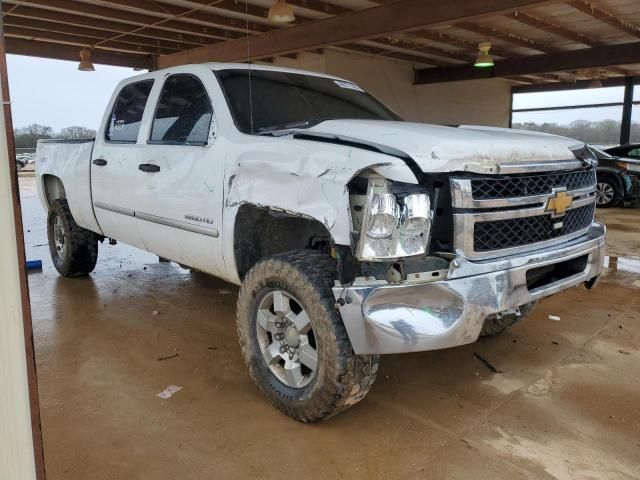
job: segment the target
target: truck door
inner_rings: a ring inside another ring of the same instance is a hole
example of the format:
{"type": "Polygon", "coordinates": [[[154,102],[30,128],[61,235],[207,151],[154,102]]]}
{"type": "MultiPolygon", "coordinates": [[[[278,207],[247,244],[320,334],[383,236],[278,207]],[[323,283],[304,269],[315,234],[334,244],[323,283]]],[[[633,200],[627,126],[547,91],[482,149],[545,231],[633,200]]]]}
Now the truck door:
{"type": "Polygon", "coordinates": [[[216,138],[214,113],[209,93],[198,76],[184,73],[167,75],[158,94],[154,113],[145,135],[146,143],[142,149],[139,166],[141,177],[136,200],[136,221],[146,249],[161,256],[220,277],[227,276],[222,255],[222,240],[221,235],[225,147],[220,139],[216,138]]]}
{"type": "Polygon", "coordinates": [[[135,219],[135,203],[141,189],[138,167],[141,148],[147,147],[137,143],[143,115],[154,81],[152,78],[127,84],[121,88],[112,102],[96,140],[92,155],[91,174],[92,199],[96,218],[103,233],[107,236],[140,248],[144,248],[135,219]]]}

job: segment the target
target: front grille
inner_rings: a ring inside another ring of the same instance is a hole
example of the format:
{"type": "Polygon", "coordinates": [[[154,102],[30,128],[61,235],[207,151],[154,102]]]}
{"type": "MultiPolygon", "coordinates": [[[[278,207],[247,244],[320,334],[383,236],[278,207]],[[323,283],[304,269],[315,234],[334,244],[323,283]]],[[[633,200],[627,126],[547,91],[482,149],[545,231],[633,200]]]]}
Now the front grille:
{"type": "Polygon", "coordinates": [[[588,227],[592,222],[595,210],[595,204],[590,204],[567,211],[564,217],[554,219],[548,214],[519,218],[515,218],[500,220],[476,222],[474,227],[474,251],[479,252],[484,252],[508,248],[524,246],[574,233],[588,227]],[[562,222],[562,227],[557,229],[552,228],[557,222],[562,222]]]}
{"type": "Polygon", "coordinates": [[[585,188],[596,184],[595,168],[587,170],[577,170],[566,172],[551,173],[534,175],[518,175],[510,176],[477,178],[471,180],[472,194],[473,198],[479,200],[499,199],[547,194],[552,193],[553,188],[565,187],[568,191],[585,188]]]}

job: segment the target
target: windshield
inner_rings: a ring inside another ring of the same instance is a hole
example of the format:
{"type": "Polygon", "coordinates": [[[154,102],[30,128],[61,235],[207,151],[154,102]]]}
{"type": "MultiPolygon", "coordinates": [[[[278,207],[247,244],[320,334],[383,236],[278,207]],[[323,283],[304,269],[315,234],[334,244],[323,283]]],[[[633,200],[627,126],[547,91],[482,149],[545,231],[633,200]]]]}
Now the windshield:
{"type": "Polygon", "coordinates": [[[289,128],[308,128],[325,120],[338,119],[397,120],[400,119],[385,106],[355,84],[345,81],[309,75],[285,72],[258,70],[250,70],[251,84],[249,86],[249,69],[232,69],[216,71],[236,125],[243,133],[263,134],[289,128]],[[251,95],[252,107],[250,110],[249,99],[251,95]]]}

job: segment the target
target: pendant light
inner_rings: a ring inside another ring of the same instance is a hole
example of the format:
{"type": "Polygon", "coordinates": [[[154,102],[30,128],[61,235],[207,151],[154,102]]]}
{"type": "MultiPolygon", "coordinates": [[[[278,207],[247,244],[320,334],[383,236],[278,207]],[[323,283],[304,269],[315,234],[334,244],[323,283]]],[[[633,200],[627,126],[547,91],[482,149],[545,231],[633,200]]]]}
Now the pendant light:
{"type": "Polygon", "coordinates": [[[83,71],[95,71],[94,65],[92,64],[91,57],[91,51],[88,47],[83,47],[80,51],[79,55],[81,60],[78,66],[78,70],[83,71]]]}
{"type": "Polygon", "coordinates": [[[295,19],[295,15],[292,7],[287,4],[285,0],[275,0],[275,1],[268,11],[268,20],[269,20],[275,23],[292,23],[295,19]]]}
{"type": "Polygon", "coordinates": [[[475,62],[474,66],[478,68],[482,68],[493,67],[494,63],[493,58],[489,52],[492,43],[488,42],[482,42],[478,44],[479,53],[475,62]]]}

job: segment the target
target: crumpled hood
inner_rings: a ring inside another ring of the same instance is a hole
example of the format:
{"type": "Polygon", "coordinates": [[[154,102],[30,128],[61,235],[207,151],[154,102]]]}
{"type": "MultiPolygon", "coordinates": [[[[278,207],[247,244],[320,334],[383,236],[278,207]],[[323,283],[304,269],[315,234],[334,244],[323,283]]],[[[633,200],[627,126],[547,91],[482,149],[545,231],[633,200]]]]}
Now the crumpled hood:
{"type": "Polygon", "coordinates": [[[408,122],[356,120],[328,120],[308,129],[300,130],[299,133],[310,132],[342,136],[392,148],[411,156],[425,173],[439,172],[470,171],[484,173],[500,173],[500,165],[529,162],[568,160],[576,158],[570,149],[583,146],[582,142],[564,137],[535,132],[502,128],[471,126],[450,127],[408,122]]]}

